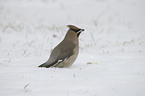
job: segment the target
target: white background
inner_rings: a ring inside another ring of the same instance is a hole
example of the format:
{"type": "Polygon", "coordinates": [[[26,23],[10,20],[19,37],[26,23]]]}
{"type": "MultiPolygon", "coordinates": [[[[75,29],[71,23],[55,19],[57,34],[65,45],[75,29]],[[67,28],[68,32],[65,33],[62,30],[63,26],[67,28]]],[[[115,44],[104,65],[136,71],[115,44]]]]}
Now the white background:
{"type": "Polygon", "coordinates": [[[0,0],[0,96],[69,96],[145,96],[145,0],[0,0]],[[85,30],[80,36],[80,53],[75,63],[69,68],[39,68],[37,67],[48,59],[52,49],[63,39],[68,29],[65,25],[72,24],[85,29],[85,30]]]}

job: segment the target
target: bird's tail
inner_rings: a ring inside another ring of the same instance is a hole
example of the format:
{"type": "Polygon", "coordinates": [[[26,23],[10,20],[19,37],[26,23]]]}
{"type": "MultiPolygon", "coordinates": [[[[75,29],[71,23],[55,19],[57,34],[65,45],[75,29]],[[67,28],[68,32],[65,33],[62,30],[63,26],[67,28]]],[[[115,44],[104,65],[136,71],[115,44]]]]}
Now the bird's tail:
{"type": "Polygon", "coordinates": [[[45,63],[42,64],[37,67],[44,67],[45,63]]]}
{"type": "Polygon", "coordinates": [[[44,63],[38,66],[39,67],[46,67],[47,68],[52,67],[52,64],[48,64],[47,62],[45,63],[44,63]]]}
{"type": "Polygon", "coordinates": [[[46,62],[38,66],[39,67],[44,67],[48,68],[51,67],[55,67],[60,63],[63,61],[59,61],[57,60],[51,63],[46,62]]]}

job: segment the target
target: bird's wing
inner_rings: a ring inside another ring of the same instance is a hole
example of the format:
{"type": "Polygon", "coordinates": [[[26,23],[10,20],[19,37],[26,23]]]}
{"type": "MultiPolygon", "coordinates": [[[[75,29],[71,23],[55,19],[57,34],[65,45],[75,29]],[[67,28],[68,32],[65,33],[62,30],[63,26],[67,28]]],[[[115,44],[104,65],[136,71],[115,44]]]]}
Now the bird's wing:
{"type": "Polygon", "coordinates": [[[63,42],[61,47],[60,48],[60,52],[57,58],[59,60],[63,60],[64,62],[64,60],[69,58],[70,56],[74,54],[75,43],[74,45],[72,42],[66,41],[67,42],[63,42]],[[65,47],[64,48],[64,46],[65,46],[65,47]]]}

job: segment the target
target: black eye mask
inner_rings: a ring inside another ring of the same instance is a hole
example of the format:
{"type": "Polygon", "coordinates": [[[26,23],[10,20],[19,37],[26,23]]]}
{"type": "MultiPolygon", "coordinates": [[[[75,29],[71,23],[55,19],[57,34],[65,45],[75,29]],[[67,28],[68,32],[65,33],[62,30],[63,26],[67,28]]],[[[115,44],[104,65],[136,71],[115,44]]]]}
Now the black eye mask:
{"type": "Polygon", "coordinates": [[[76,30],[72,29],[70,29],[77,33],[77,37],[79,37],[80,33],[85,30],[83,29],[76,30]]]}

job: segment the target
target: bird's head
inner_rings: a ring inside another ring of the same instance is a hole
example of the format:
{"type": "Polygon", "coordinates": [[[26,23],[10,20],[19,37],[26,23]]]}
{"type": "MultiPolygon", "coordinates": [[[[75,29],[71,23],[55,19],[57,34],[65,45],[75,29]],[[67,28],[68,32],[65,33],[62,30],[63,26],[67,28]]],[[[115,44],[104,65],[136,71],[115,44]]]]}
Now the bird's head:
{"type": "Polygon", "coordinates": [[[74,33],[78,36],[76,37],[79,37],[80,33],[85,30],[80,28],[79,28],[73,25],[67,25],[67,27],[68,27],[74,32],[76,32],[74,33]]]}

